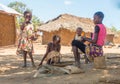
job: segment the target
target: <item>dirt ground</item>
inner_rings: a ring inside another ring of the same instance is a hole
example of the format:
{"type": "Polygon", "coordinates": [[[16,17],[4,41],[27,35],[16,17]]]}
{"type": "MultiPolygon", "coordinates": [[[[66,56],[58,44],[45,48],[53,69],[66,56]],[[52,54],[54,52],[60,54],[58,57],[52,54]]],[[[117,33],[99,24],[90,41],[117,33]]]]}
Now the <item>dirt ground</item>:
{"type": "MultiPolygon", "coordinates": [[[[16,47],[12,46],[9,46],[5,47],[0,47],[0,84],[120,84],[120,49],[116,47],[110,48],[104,48],[104,51],[106,58],[110,58],[108,59],[106,59],[107,64],[107,68],[105,69],[94,69],[92,63],[88,64],[85,64],[83,58],[81,62],[82,68],[85,72],[85,73],[78,74],[66,75],[60,75],[54,76],[50,75],[45,77],[41,77],[33,78],[33,76],[36,70],[36,68],[32,68],[29,57],[28,58],[28,64],[27,62],[28,67],[26,68],[22,68],[23,62],[23,61],[22,57],[18,56],[16,56],[15,51],[16,51],[16,47]],[[116,58],[109,59],[111,58],[112,57],[116,57],[116,58]]],[[[34,58],[36,66],[38,65],[45,52],[46,47],[45,45],[41,45],[37,43],[38,44],[34,44],[34,49],[35,53],[34,54],[34,58]]],[[[62,46],[61,52],[63,55],[62,60],[67,61],[74,61],[74,59],[73,55],[71,51],[71,47],[69,46],[62,46]]]]}

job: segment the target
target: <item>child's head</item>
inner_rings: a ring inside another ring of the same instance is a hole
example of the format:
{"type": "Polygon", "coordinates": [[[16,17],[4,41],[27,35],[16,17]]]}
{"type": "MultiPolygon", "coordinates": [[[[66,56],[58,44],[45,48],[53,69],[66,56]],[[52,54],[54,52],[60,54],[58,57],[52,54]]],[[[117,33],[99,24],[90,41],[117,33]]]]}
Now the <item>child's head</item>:
{"type": "Polygon", "coordinates": [[[25,11],[24,14],[25,22],[30,22],[32,17],[32,13],[29,11],[25,11]]]}
{"type": "Polygon", "coordinates": [[[76,34],[79,35],[81,35],[82,31],[82,28],[80,27],[79,26],[76,30],[76,34]]]}
{"type": "Polygon", "coordinates": [[[104,16],[103,12],[99,12],[101,11],[97,12],[94,14],[94,24],[101,24],[104,17],[104,16]]]}
{"type": "Polygon", "coordinates": [[[56,35],[54,35],[53,38],[53,43],[58,44],[59,44],[61,39],[60,36],[56,35]]]}

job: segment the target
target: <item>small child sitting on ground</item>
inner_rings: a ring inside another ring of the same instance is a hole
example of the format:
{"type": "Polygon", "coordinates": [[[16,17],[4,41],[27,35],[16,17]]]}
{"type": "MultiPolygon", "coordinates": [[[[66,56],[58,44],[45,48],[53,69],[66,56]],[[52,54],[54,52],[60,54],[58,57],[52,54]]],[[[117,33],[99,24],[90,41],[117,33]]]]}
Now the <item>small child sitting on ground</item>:
{"type": "Polygon", "coordinates": [[[53,37],[53,41],[49,43],[48,43],[46,52],[43,58],[42,59],[40,64],[38,65],[41,66],[42,65],[45,60],[47,64],[52,64],[61,62],[60,61],[60,55],[61,57],[60,51],[61,47],[60,42],[61,38],[57,35],[54,35],[53,37]]]}

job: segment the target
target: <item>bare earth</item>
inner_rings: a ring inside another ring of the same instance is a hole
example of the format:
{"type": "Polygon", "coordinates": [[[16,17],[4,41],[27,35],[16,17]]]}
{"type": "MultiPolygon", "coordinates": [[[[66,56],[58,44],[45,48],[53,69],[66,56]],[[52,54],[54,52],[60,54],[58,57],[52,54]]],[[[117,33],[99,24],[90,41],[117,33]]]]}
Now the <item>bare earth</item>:
{"type": "MultiPolygon", "coordinates": [[[[105,48],[104,50],[106,58],[109,57],[116,57],[118,58],[107,59],[107,68],[105,69],[94,69],[92,63],[88,64],[84,64],[84,60],[83,58],[81,62],[82,66],[82,69],[85,70],[85,73],[78,74],[66,75],[60,75],[56,76],[50,75],[51,76],[41,77],[33,78],[33,76],[36,70],[36,68],[32,68],[29,57],[28,58],[28,67],[26,68],[22,68],[23,62],[23,61],[22,57],[16,56],[15,51],[16,51],[16,47],[12,46],[7,46],[9,47],[0,47],[0,84],[120,84],[120,48],[118,49],[117,47],[109,48],[105,48]]],[[[46,47],[45,45],[41,45],[36,43],[37,44],[34,44],[35,53],[34,54],[34,58],[36,66],[37,66],[43,56],[43,55],[45,52],[46,47]]],[[[62,60],[67,61],[74,61],[74,58],[71,51],[71,47],[69,46],[62,46],[61,52],[63,55],[62,60]]]]}

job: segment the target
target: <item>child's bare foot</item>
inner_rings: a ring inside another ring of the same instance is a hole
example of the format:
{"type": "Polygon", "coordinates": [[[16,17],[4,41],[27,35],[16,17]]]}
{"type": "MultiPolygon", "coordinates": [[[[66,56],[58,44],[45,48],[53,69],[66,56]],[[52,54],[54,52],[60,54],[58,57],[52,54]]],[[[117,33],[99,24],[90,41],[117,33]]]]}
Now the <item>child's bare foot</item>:
{"type": "Polygon", "coordinates": [[[86,58],[85,63],[86,64],[90,63],[89,62],[86,58]]]}
{"type": "Polygon", "coordinates": [[[81,68],[80,64],[76,66],[79,68],[81,68]]]}
{"type": "Polygon", "coordinates": [[[85,64],[91,63],[90,62],[90,61],[87,57],[85,60],[85,64]]]}
{"type": "Polygon", "coordinates": [[[36,67],[35,64],[32,64],[32,67],[36,67]]]}
{"type": "Polygon", "coordinates": [[[80,64],[80,62],[75,62],[75,66],[79,68],[81,67],[80,64]]]}
{"type": "Polygon", "coordinates": [[[38,65],[37,70],[39,70],[41,66],[39,66],[38,65]]]}
{"type": "Polygon", "coordinates": [[[28,65],[23,65],[22,68],[26,68],[27,66],[28,65]]]}

